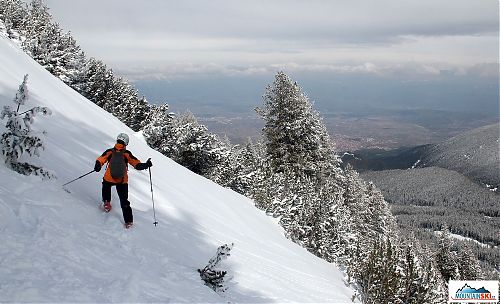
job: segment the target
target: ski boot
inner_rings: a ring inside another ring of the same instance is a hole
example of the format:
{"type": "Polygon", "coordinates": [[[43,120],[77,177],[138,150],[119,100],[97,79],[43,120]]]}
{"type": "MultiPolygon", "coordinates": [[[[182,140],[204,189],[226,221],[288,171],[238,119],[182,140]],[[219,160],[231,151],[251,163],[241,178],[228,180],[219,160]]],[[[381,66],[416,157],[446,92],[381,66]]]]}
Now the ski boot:
{"type": "Polygon", "coordinates": [[[103,209],[106,213],[111,211],[112,207],[111,202],[107,201],[103,202],[103,209]]]}

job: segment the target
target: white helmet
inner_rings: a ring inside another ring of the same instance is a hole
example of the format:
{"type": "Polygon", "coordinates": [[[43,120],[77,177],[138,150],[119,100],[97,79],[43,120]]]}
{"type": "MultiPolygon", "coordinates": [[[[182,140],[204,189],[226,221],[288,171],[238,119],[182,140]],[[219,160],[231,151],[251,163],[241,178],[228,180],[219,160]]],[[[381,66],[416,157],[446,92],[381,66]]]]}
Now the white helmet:
{"type": "Polygon", "coordinates": [[[124,133],[120,133],[117,137],[117,141],[121,141],[126,145],[128,145],[129,141],[129,137],[128,135],[124,133]]]}

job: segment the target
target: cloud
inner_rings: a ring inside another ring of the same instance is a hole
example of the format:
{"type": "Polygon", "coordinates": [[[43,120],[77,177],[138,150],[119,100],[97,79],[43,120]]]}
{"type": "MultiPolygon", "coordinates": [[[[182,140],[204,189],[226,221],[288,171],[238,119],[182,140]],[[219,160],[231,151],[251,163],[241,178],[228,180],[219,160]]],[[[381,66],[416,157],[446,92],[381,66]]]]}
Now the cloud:
{"type": "Polygon", "coordinates": [[[65,1],[47,0],[48,5],[62,22],[81,27],[93,32],[105,30],[141,31],[162,37],[176,35],[191,37],[202,37],[234,39],[259,39],[335,41],[353,43],[361,43],[397,41],[397,37],[408,35],[439,36],[446,35],[473,35],[498,32],[498,1],[454,0],[426,1],[416,0],[380,0],[376,1],[362,0],[339,1],[319,0],[302,1],[298,0],[258,0],[250,1],[214,0],[209,1],[195,0],[174,1],[152,0],[139,2],[128,0],[95,0],[65,1]]]}
{"type": "Polygon", "coordinates": [[[457,74],[468,75],[475,75],[481,77],[487,77],[496,78],[498,83],[499,76],[498,72],[500,68],[498,62],[496,63],[484,63],[476,64],[470,67],[458,71],[457,74]]]}
{"type": "Polygon", "coordinates": [[[129,0],[74,0],[68,1],[46,0],[54,16],[66,29],[71,31],[88,55],[99,58],[116,69],[129,70],[138,69],[137,75],[143,69],[151,71],[152,66],[168,67],[171,72],[158,70],[157,74],[186,75],[201,73],[263,73],[274,66],[290,63],[313,70],[330,69],[347,72],[380,73],[385,71],[386,66],[410,66],[412,62],[428,67],[427,73],[440,71],[435,66],[469,66],[486,62],[498,61],[498,1],[456,0],[425,1],[417,0],[357,0],[341,1],[319,0],[264,0],[244,1],[222,0],[151,0],[138,2],[129,0]]]}
{"type": "Polygon", "coordinates": [[[372,75],[377,77],[399,79],[403,81],[427,81],[444,77],[463,76],[478,78],[498,79],[498,63],[484,63],[467,66],[454,66],[439,64],[432,65],[415,63],[395,64],[377,64],[370,62],[359,64],[354,63],[332,64],[302,64],[295,62],[284,62],[265,65],[236,65],[185,63],[179,63],[152,67],[138,66],[130,68],[120,68],[115,71],[132,81],[145,80],[162,80],[166,81],[179,79],[221,77],[268,76],[280,71],[297,74],[340,75],[372,75]]]}

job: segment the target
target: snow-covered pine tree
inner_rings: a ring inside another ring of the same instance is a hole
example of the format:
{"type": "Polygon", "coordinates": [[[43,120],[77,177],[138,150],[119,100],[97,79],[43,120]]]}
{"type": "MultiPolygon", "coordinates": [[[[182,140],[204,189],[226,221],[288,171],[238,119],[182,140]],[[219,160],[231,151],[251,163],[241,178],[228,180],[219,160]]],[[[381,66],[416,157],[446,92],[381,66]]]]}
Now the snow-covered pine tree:
{"type": "Polygon", "coordinates": [[[27,19],[26,17],[28,13],[26,5],[20,0],[2,0],[0,3],[0,18],[3,22],[5,28],[5,32],[9,38],[18,41],[23,40],[19,33],[25,26],[27,19]]]}
{"type": "Polygon", "coordinates": [[[117,118],[135,131],[139,131],[145,123],[150,107],[147,101],[144,97],[140,98],[137,90],[121,77],[113,77],[113,70],[109,70],[107,78],[110,82],[107,87],[105,100],[103,108],[114,115],[117,118]]]}
{"type": "Polygon", "coordinates": [[[142,129],[144,137],[146,141],[149,146],[163,154],[167,153],[166,149],[169,140],[166,136],[168,135],[167,130],[172,121],[174,115],[169,114],[168,111],[169,107],[167,103],[160,105],[151,105],[149,110],[148,115],[145,120],[145,124],[142,129]]]}
{"type": "Polygon", "coordinates": [[[483,279],[482,271],[478,260],[475,256],[468,242],[463,242],[461,247],[459,251],[458,260],[459,261],[458,266],[461,280],[479,280],[483,279]]]}
{"type": "Polygon", "coordinates": [[[25,50],[29,52],[34,60],[35,60],[48,71],[52,74],[58,77],[60,74],[63,68],[60,61],[64,54],[61,48],[60,42],[61,30],[57,24],[51,23],[45,25],[36,32],[36,36],[27,43],[25,50]]]}
{"type": "Polygon", "coordinates": [[[227,147],[227,152],[221,158],[217,169],[213,170],[212,171],[209,178],[213,181],[220,185],[224,187],[231,188],[231,184],[236,178],[238,174],[237,170],[242,170],[243,168],[242,164],[238,164],[238,156],[240,153],[240,147],[237,145],[233,147],[226,135],[221,140],[222,144],[227,147]]]}
{"type": "Polygon", "coordinates": [[[50,59],[49,56],[49,48],[51,48],[56,39],[55,34],[60,32],[59,26],[52,21],[52,17],[47,6],[43,0],[32,0],[29,5],[27,18],[22,30],[22,32],[26,37],[22,44],[24,50],[43,66],[45,66],[50,59]]]}
{"type": "Polygon", "coordinates": [[[287,176],[286,172],[277,173],[273,173],[266,160],[263,159],[261,168],[253,186],[252,184],[252,195],[257,207],[265,211],[267,215],[278,216],[275,210],[280,210],[280,206],[282,203],[280,197],[283,197],[283,194],[286,189],[287,176]]]}
{"type": "Polygon", "coordinates": [[[26,111],[20,113],[20,107],[25,104],[28,98],[28,89],[27,85],[28,75],[26,74],[22,83],[14,99],[15,109],[5,105],[0,115],[0,119],[8,118],[6,126],[7,131],[2,134],[0,141],[2,149],[2,153],[5,158],[6,165],[13,170],[21,174],[28,175],[34,174],[42,176],[44,178],[51,178],[55,177],[52,173],[43,168],[25,162],[21,162],[20,159],[25,152],[31,156],[35,155],[39,157],[39,149],[45,149],[41,138],[33,132],[31,128],[34,118],[37,114],[50,115],[51,111],[45,107],[34,107],[26,111]]]}
{"type": "Polygon", "coordinates": [[[402,253],[400,257],[401,271],[401,282],[402,284],[400,293],[400,297],[404,303],[413,303],[417,304],[416,300],[420,297],[422,292],[420,289],[422,286],[421,277],[421,273],[422,269],[418,258],[414,248],[414,244],[415,240],[411,239],[402,249],[402,253]]]}
{"type": "Polygon", "coordinates": [[[151,108],[150,104],[144,96],[140,96],[137,90],[130,85],[130,92],[132,92],[132,100],[127,110],[129,114],[125,119],[129,121],[129,125],[133,130],[138,131],[142,129],[147,123],[147,119],[149,116],[149,112],[151,108]]]}
{"type": "Polygon", "coordinates": [[[116,77],[112,69],[108,69],[104,63],[98,60],[92,58],[86,62],[85,71],[78,82],[77,88],[81,94],[116,117],[135,131],[138,131],[146,125],[150,123],[147,120],[151,107],[144,97],[139,97],[138,91],[124,79],[121,77],[116,77]]]}
{"type": "Polygon", "coordinates": [[[248,197],[252,197],[253,193],[253,189],[262,174],[262,160],[259,151],[259,144],[255,144],[249,139],[243,146],[236,146],[232,148],[226,167],[221,168],[220,176],[217,182],[223,186],[228,187],[235,191],[248,197]]]}
{"type": "Polygon", "coordinates": [[[359,174],[354,170],[350,164],[348,164],[345,169],[344,173],[345,177],[342,182],[344,190],[342,194],[344,202],[349,211],[352,216],[352,225],[355,232],[359,232],[363,238],[375,239],[375,237],[372,230],[367,227],[367,222],[371,220],[370,215],[366,202],[367,200],[366,191],[364,191],[364,183],[359,176],[359,174]]]}
{"type": "Polygon", "coordinates": [[[305,174],[312,177],[317,177],[330,174],[332,167],[336,167],[339,161],[332,152],[332,146],[325,128],[318,114],[314,109],[306,96],[296,82],[293,82],[284,72],[278,72],[273,83],[267,87],[266,92],[263,98],[265,107],[256,109],[258,113],[265,121],[263,132],[265,139],[267,158],[273,171],[277,173],[289,169],[298,175],[305,174]]]}
{"type": "Polygon", "coordinates": [[[444,299],[444,295],[442,283],[442,278],[434,264],[434,260],[428,256],[426,251],[421,248],[419,243],[412,235],[407,242],[402,242],[402,245],[399,264],[400,262],[401,283],[399,297],[401,303],[416,304],[424,303],[433,304],[443,303],[444,299]]]}
{"type": "Polygon", "coordinates": [[[372,231],[374,235],[380,235],[391,236],[396,229],[396,223],[394,218],[391,212],[388,204],[385,200],[380,190],[376,188],[372,182],[369,182],[366,186],[365,192],[367,200],[367,208],[369,212],[369,216],[366,219],[367,223],[372,231]]]}
{"type": "Polygon", "coordinates": [[[58,37],[58,48],[52,57],[54,64],[54,70],[53,74],[59,78],[68,85],[74,89],[77,90],[82,79],[85,63],[85,55],[76,41],[69,32],[67,33],[60,33],[58,37]]]}
{"type": "Polygon", "coordinates": [[[363,303],[369,304],[392,303],[398,303],[398,295],[400,291],[400,285],[401,279],[398,265],[399,257],[399,249],[389,240],[380,239],[375,241],[368,258],[358,264],[357,277],[357,281],[361,288],[363,303]]]}
{"type": "Polygon", "coordinates": [[[446,283],[450,280],[455,280],[460,279],[460,275],[458,267],[456,253],[452,249],[452,240],[447,226],[445,226],[441,232],[438,245],[436,256],[436,260],[438,267],[443,279],[446,283]]]}
{"type": "Polygon", "coordinates": [[[314,184],[310,182],[309,178],[305,176],[295,177],[292,172],[282,172],[283,175],[286,179],[280,192],[280,196],[276,197],[274,213],[274,216],[280,217],[280,224],[285,230],[287,237],[293,240],[309,250],[314,249],[315,241],[313,231],[319,211],[317,207],[319,203],[319,199],[314,188],[314,184]]]}
{"type": "Polygon", "coordinates": [[[106,65],[101,61],[94,58],[90,58],[86,63],[84,75],[83,77],[85,80],[82,84],[81,91],[79,91],[82,95],[94,103],[103,108],[105,102],[107,86],[109,86],[109,75],[107,71],[106,65]]]}
{"type": "Polygon", "coordinates": [[[368,279],[369,286],[363,291],[366,298],[376,297],[375,303],[385,295],[397,298],[397,287],[400,279],[396,270],[397,266],[398,247],[391,244],[392,236],[396,228],[394,219],[384,198],[374,185],[364,182],[354,170],[342,171],[338,157],[333,152],[333,148],[325,127],[317,112],[313,110],[307,98],[298,85],[281,71],[276,75],[274,83],[267,87],[264,97],[264,108],[256,110],[266,122],[263,131],[265,142],[265,156],[263,164],[263,179],[258,182],[258,189],[254,190],[254,197],[258,207],[275,216],[280,216],[280,222],[289,237],[315,254],[329,261],[341,263],[348,266],[350,276],[359,282],[368,279]],[[387,281],[382,284],[375,284],[370,280],[380,274],[387,281]],[[382,265],[382,270],[367,267],[366,261],[371,259],[374,264],[382,265]],[[391,291],[380,290],[391,284],[391,291]]]}
{"type": "MultiPolygon", "coordinates": [[[[47,6],[42,0],[33,0],[27,7],[21,0],[5,0],[0,2],[0,18],[5,21],[12,33],[21,33],[22,48],[39,63],[55,76],[59,78],[79,92],[79,84],[82,80],[82,72],[84,71],[85,57],[83,53],[70,33],[63,33],[58,24],[54,22],[47,6]]],[[[10,38],[16,38],[9,34],[10,38]]]]}
{"type": "MultiPolygon", "coordinates": [[[[351,243],[351,247],[370,248],[373,246],[373,241],[381,238],[389,238],[393,240],[397,235],[396,231],[397,229],[395,221],[387,203],[381,193],[372,183],[368,183],[362,180],[357,172],[349,165],[347,165],[344,172],[344,177],[339,180],[344,190],[342,193],[343,202],[350,218],[350,231],[353,235],[353,239],[356,241],[356,245],[351,243]]],[[[354,261],[348,262],[353,265],[361,262],[367,258],[367,251],[359,250],[354,261]]],[[[352,248],[349,252],[354,252],[352,248]]],[[[348,256],[347,259],[353,259],[348,256]]]]}
{"type": "Polygon", "coordinates": [[[423,272],[424,278],[422,283],[427,291],[427,302],[431,304],[439,304],[445,302],[447,297],[447,290],[442,276],[439,270],[436,262],[434,258],[429,258],[434,256],[433,255],[432,251],[429,247],[425,246],[420,248],[418,254],[422,263],[423,272]]]}
{"type": "Polygon", "coordinates": [[[355,215],[348,207],[346,202],[343,197],[344,190],[336,179],[327,179],[318,191],[319,205],[315,207],[320,209],[320,217],[318,220],[318,227],[316,227],[314,233],[316,237],[316,254],[330,262],[334,262],[347,266],[352,259],[354,254],[356,244],[360,240],[359,231],[355,229],[354,221],[355,215]]]}
{"type": "Polygon", "coordinates": [[[1,36],[5,36],[5,37],[7,36],[7,32],[6,28],[4,24],[4,20],[3,22],[2,17],[0,14],[0,34],[1,36]]]}
{"type": "Polygon", "coordinates": [[[98,105],[111,114],[119,105],[120,83],[115,81],[115,77],[113,69],[106,69],[104,74],[104,78],[102,83],[104,87],[100,88],[102,94],[100,97],[103,99],[98,99],[96,104],[98,105]]]}
{"type": "Polygon", "coordinates": [[[206,127],[198,122],[194,115],[188,112],[186,114],[175,116],[167,128],[165,128],[160,151],[161,152],[183,166],[200,175],[210,178],[214,175],[219,166],[229,154],[230,148],[221,141],[216,135],[209,133],[206,127]]]}

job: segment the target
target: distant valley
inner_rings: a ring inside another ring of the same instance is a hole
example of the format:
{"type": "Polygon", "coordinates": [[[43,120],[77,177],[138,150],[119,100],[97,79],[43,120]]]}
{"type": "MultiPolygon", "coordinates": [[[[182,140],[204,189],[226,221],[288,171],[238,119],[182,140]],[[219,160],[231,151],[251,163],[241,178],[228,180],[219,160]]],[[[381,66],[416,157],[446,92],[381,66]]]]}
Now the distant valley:
{"type": "MultiPolygon", "coordinates": [[[[358,112],[354,113],[350,112],[331,114],[320,113],[335,144],[336,151],[353,151],[365,149],[377,149],[388,150],[403,147],[410,147],[441,142],[460,133],[485,125],[497,122],[499,117],[480,114],[470,114],[437,110],[370,110],[372,111],[358,112]]],[[[202,123],[206,125],[210,131],[229,138],[233,144],[241,144],[248,138],[259,138],[263,123],[256,113],[250,111],[246,113],[194,113],[202,123]]],[[[175,104],[171,107],[175,110],[175,104]]]]}
{"type": "MultiPolygon", "coordinates": [[[[377,148],[386,150],[441,142],[463,132],[499,121],[498,94],[498,79],[478,79],[464,75],[460,76],[443,73],[432,81],[409,81],[396,77],[379,77],[375,75],[310,72],[300,72],[295,77],[314,106],[320,113],[336,146],[336,151],[352,151],[377,148]]],[[[134,82],[141,94],[145,94],[149,101],[155,103],[168,103],[172,112],[179,113],[190,111],[214,133],[228,137],[234,144],[243,143],[248,138],[259,138],[263,123],[253,110],[262,105],[262,95],[272,79],[273,71],[268,74],[248,75],[211,75],[188,78],[183,78],[148,80],[138,80],[134,82]]]]}

